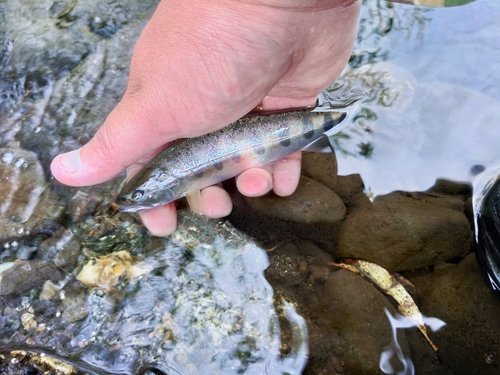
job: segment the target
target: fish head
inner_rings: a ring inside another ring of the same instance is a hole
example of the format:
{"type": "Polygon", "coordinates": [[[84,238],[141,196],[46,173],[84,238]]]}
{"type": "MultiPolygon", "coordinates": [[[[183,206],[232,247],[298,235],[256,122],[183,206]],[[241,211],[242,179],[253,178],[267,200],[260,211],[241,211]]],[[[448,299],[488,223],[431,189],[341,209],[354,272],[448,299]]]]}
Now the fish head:
{"type": "Polygon", "coordinates": [[[184,196],[185,192],[183,180],[176,177],[172,176],[158,168],[141,170],[141,172],[128,182],[118,196],[116,203],[120,206],[119,210],[123,212],[134,212],[170,203],[184,196]]]}

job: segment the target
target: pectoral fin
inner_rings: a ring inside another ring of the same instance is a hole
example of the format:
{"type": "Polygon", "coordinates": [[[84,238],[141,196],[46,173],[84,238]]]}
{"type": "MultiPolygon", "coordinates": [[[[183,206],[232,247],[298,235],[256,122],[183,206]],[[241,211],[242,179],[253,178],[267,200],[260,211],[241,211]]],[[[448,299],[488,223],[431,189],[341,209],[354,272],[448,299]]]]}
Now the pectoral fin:
{"type": "Polygon", "coordinates": [[[194,213],[201,214],[202,212],[202,203],[201,190],[197,189],[187,193],[186,196],[188,203],[191,209],[194,213]]]}
{"type": "Polygon", "coordinates": [[[313,142],[305,147],[302,151],[321,153],[328,153],[334,151],[329,138],[326,134],[324,134],[313,142]]]}

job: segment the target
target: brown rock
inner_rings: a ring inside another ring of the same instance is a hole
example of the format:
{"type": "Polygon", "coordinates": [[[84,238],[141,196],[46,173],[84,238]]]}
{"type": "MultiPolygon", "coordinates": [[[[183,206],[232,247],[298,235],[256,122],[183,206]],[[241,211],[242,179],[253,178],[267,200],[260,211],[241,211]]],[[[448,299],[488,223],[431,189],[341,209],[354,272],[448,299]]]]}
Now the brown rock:
{"type": "MultiPolygon", "coordinates": [[[[351,374],[383,374],[379,367],[380,354],[392,344],[392,333],[389,321],[384,312],[384,307],[393,315],[397,312],[387,298],[370,283],[366,281],[361,277],[345,270],[331,273],[324,286],[323,298],[316,310],[312,312],[316,314],[314,319],[329,339],[334,352],[334,357],[341,357],[344,369],[342,373],[351,374]]],[[[402,348],[404,353],[409,353],[409,347],[404,332],[398,331],[398,341],[402,348]]],[[[392,363],[396,370],[401,371],[402,364],[392,363]]]]}
{"type": "Polygon", "coordinates": [[[89,305],[85,288],[80,282],[73,280],[64,286],[63,293],[64,297],[62,301],[63,312],[62,317],[66,322],[74,322],[85,318],[88,314],[91,309],[89,305]]]}
{"type": "MultiPolygon", "coordinates": [[[[330,272],[332,257],[310,242],[303,241],[285,244],[269,252],[270,266],[265,272],[266,278],[271,284],[277,296],[283,296],[288,300],[294,301],[300,314],[305,318],[308,325],[310,356],[303,375],[313,375],[382,373],[378,366],[381,354],[392,341],[391,332],[388,319],[382,310],[385,306],[393,315],[396,311],[388,299],[370,283],[359,276],[345,270],[330,272]]],[[[404,332],[398,336],[405,353],[409,352],[404,332]]],[[[417,337],[426,344],[425,339],[417,337]]],[[[399,370],[398,364],[393,365],[399,370]]]]}
{"type": "Polygon", "coordinates": [[[267,280],[272,284],[274,289],[280,289],[282,293],[286,295],[289,292],[286,290],[292,286],[296,286],[307,280],[308,283],[313,283],[318,281],[322,278],[327,278],[330,272],[330,263],[333,262],[333,258],[312,243],[307,241],[296,241],[280,245],[276,249],[269,252],[270,265],[265,272],[267,280]]]}
{"type": "Polygon", "coordinates": [[[361,207],[348,216],[339,230],[338,247],[338,253],[339,257],[361,259],[376,263],[391,271],[399,271],[415,269],[437,264],[450,259],[463,256],[471,250],[473,232],[464,213],[464,202],[459,198],[430,195],[423,193],[406,193],[397,192],[376,198],[372,208],[365,208],[361,207]]]}
{"type": "Polygon", "coordinates": [[[355,174],[344,176],[337,176],[338,170],[337,161],[334,153],[304,153],[302,161],[302,175],[307,176],[333,190],[341,199],[349,210],[349,206],[371,205],[370,201],[364,193],[364,184],[359,174],[355,174]]]}
{"type": "Polygon", "coordinates": [[[472,188],[470,184],[460,183],[453,181],[446,180],[442,179],[437,179],[435,185],[429,189],[428,192],[437,193],[448,195],[461,196],[464,200],[472,195],[472,188]]]}
{"type": "MultiPolygon", "coordinates": [[[[432,339],[439,348],[439,355],[442,363],[452,370],[454,374],[500,374],[500,361],[498,357],[500,350],[500,302],[485,283],[475,258],[474,254],[470,254],[457,265],[452,264],[437,269],[432,276],[422,276],[410,279],[417,288],[420,295],[420,305],[423,314],[441,319],[447,323],[440,331],[432,333],[432,339]]],[[[415,357],[415,362],[419,364],[419,358],[415,357]]]]}
{"type": "Polygon", "coordinates": [[[258,212],[278,219],[307,224],[316,223],[322,223],[335,224],[344,219],[346,212],[345,206],[340,198],[331,190],[322,184],[302,175],[298,187],[294,194],[288,197],[280,197],[272,193],[262,197],[256,198],[246,198],[248,205],[258,212]]]}
{"type": "Polygon", "coordinates": [[[302,174],[315,180],[332,189],[336,186],[338,170],[337,162],[334,152],[330,153],[304,153],[302,159],[302,174]]]}
{"type": "Polygon", "coordinates": [[[365,207],[369,207],[373,204],[371,202],[364,192],[364,184],[359,174],[352,174],[345,176],[338,176],[336,185],[332,188],[335,193],[339,196],[347,207],[348,211],[351,208],[363,206],[365,207]]]}

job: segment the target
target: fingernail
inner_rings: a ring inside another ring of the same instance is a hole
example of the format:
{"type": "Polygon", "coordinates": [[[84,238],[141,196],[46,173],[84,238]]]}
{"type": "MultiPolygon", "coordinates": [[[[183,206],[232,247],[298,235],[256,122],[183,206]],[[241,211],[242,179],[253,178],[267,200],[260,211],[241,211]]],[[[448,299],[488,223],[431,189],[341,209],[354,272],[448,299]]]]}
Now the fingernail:
{"type": "Polygon", "coordinates": [[[60,159],[60,163],[63,169],[69,174],[73,174],[77,172],[81,167],[81,163],[80,154],[79,150],[75,150],[73,151],[72,151],[62,155],[60,159]]]}

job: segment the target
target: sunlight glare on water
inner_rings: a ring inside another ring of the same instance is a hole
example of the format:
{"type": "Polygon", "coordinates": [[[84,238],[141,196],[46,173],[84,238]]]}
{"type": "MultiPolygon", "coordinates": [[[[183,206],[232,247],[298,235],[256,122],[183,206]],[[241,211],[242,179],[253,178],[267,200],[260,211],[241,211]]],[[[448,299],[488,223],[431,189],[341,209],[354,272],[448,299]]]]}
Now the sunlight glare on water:
{"type": "MultiPolygon", "coordinates": [[[[374,40],[371,54],[367,54],[366,42],[356,44],[354,56],[364,56],[363,63],[347,70],[336,86],[365,91],[366,97],[362,112],[353,124],[336,137],[339,151],[339,174],[360,173],[367,189],[372,195],[386,194],[394,190],[418,191],[430,188],[438,178],[471,183],[495,176],[500,160],[500,133],[497,128],[500,121],[500,50],[498,42],[500,35],[500,5],[493,0],[483,0],[454,8],[430,9],[422,8],[419,12],[421,22],[408,22],[408,16],[415,18],[417,11],[408,6],[394,3],[394,9],[381,9],[379,23],[389,25],[388,17],[394,17],[393,25],[407,25],[409,29],[394,27],[385,34],[374,40]]],[[[368,5],[378,3],[369,0],[368,5]]]]}
{"type": "MultiPolygon", "coordinates": [[[[397,329],[417,327],[408,317],[397,314],[394,318],[388,310],[384,308],[384,312],[389,320],[392,329],[393,347],[389,348],[382,353],[380,359],[380,369],[386,374],[408,375],[412,375],[416,372],[414,366],[410,358],[405,357],[398,342],[397,333],[397,329]],[[402,371],[396,371],[391,364],[391,359],[397,359],[403,366],[402,371]]],[[[437,331],[447,324],[439,319],[435,318],[422,316],[422,320],[424,324],[430,327],[433,332],[437,331]]]]}

